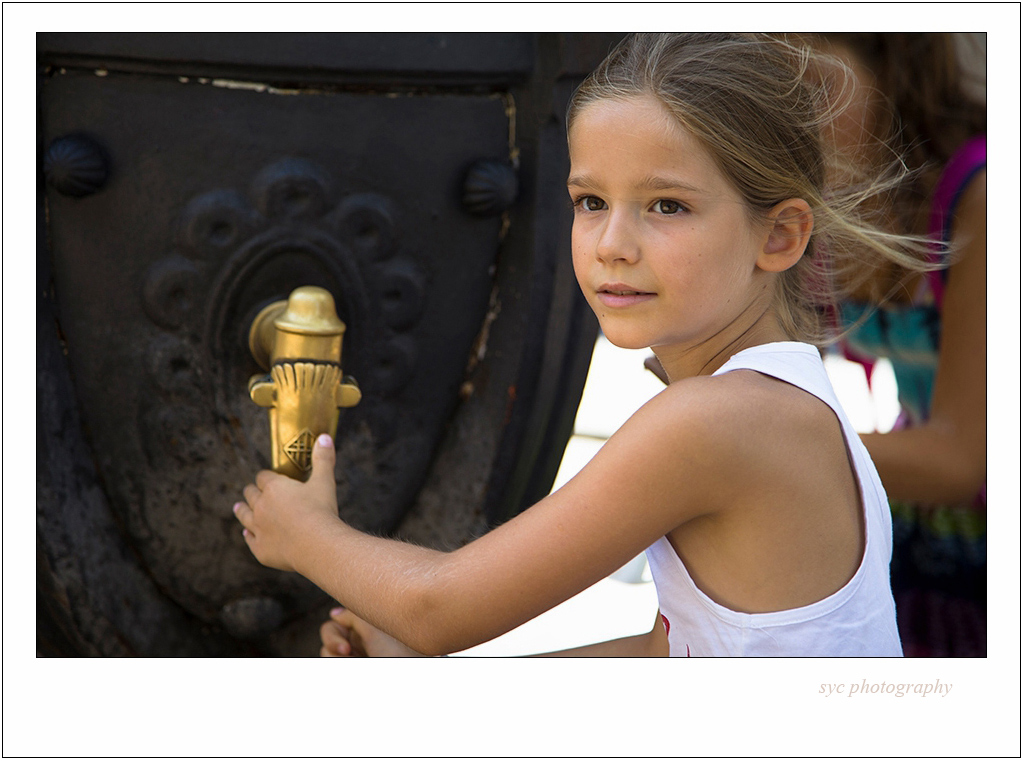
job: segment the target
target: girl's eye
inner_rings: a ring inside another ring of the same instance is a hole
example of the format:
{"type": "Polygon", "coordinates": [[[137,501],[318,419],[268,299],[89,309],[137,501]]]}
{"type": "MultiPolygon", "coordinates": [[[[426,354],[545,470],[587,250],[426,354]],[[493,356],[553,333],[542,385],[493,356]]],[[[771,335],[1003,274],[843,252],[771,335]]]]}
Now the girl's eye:
{"type": "Polygon", "coordinates": [[[683,210],[683,208],[681,204],[675,201],[664,199],[662,199],[655,202],[654,206],[654,210],[662,214],[670,215],[675,214],[683,210]]]}
{"type": "Polygon", "coordinates": [[[599,211],[607,207],[600,198],[592,196],[584,196],[575,203],[585,211],[599,211]]]}

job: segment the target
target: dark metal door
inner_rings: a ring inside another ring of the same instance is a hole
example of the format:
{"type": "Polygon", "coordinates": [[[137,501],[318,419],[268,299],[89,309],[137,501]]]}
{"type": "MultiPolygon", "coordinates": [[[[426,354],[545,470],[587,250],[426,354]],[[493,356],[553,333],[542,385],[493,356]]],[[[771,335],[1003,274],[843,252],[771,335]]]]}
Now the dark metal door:
{"type": "Polygon", "coordinates": [[[331,290],[345,324],[345,371],[360,380],[364,401],[341,415],[338,433],[338,490],[342,518],[363,529],[442,547],[456,546],[530,505],[548,490],[574,418],[595,329],[570,272],[563,113],[571,89],[614,40],[607,35],[39,34],[40,180],[38,362],[38,527],[39,652],[46,654],[312,654],[317,627],[331,600],[301,578],[261,568],[248,554],[230,510],[242,486],[270,460],[266,413],[247,398],[247,378],[258,370],[247,348],[247,329],[259,310],[305,284],[331,290]]]}

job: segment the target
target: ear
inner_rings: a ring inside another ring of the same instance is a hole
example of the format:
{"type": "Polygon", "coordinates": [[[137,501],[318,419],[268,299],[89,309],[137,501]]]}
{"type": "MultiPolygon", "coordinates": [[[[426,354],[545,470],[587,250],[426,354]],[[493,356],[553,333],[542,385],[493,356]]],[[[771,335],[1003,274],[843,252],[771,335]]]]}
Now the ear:
{"type": "Polygon", "coordinates": [[[756,263],[759,269],[770,272],[781,272],[788,269],[798,262],[805,250],[812,232],[814,223],[813,214],[807,202],[800,198],[792,198],[778,203],[767,215],[767,235],[756,263]]]}

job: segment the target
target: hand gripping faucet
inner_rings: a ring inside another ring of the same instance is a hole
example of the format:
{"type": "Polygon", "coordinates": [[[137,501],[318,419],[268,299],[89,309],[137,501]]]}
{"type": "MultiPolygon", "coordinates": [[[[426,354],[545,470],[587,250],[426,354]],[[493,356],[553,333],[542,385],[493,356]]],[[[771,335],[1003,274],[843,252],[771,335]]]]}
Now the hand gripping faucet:
{"type": "Polygon", "coordinates": [[[257,363],[269,372],[253,376],[249,382],[249,395],[256,404],[268,408],[272,447],[272,470],[296,479],[305,480],[311,471],[312,446],[317,436],[325,432],[335,437],[340,408],[355,406],[361,400],[361,391],[353,378],[341,374],[342,339],[346,326],[337,316],[333,296],[324,289],[312,285],[294,289],[287,301],[275,302],[262,309],[253,321],[249,335],[249,347],[257,363]]]}

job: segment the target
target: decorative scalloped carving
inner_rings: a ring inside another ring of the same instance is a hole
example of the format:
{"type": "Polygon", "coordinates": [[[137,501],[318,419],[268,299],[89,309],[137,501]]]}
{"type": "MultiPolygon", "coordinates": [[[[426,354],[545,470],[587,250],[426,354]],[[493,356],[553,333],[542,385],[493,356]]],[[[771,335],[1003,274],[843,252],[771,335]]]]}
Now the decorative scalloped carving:
{"type": "Polygon", "coordinates": [[[413,376],[417,364],[418,354],[416,344],[407,336],[396,336],[379,348],[377,365],[374,369],[371,381],[365,385],[376,384],[380,392],[386,396],[394,395],[404,387],[413,376]]]}
{"type": "Polygon", "coordinates": [[[391,256],[394,252],[396,241],[394,214],[389,200],[382,196],[372,193],[361,193],[347,197],[328,217],[337,234],[346,241],[361,255],[374,260],[382,260],[391,256]]]}
{"type": "Polygon", "coordinates": [[[170,330],[178,328],[195,309],[200,272],[194,263],[179,256],[172,256],[155,263],[148,272],[142,290],[142,301],[146,314],[160,327],[170,330]]]}
{"type": "Polygon", "coordinates": [[[265,168],[257,175],[253,188],[258,208],[266,218],[276,220],[315,219],[323,215],[327,208],[330,189],[329,177],[317,167],[304,159],[286,158],[265,168]]]}
{"type": "Polygon", "coordinates": [[[381,268],[377,280],[377,297],[384,315],[384,319],[391,328],[398,331],[408,330],[416,324],[421,317],[425,300],[425,279],[420,271],[411,262],[398,261],[381,268]]]}
{"type": "Polygon", "coordinates": [[[214,259],[234,249],[258,227],[259,216],[242,195],[232,190],[213,190],[192,199],[186,206],[181,226],[180,240],[190,257],[202,259],[214,259]]]}
{"type": "MultiPolygon", "coordinates": [[[[150,267],[141,290],[145,312],[156,325],[181,337],[203,337],[205,366],[168,358],[155,379],[164,394],[178,398],[189,384],[213,382],[215,406],[220,417],[244,416],[233,411],[234,397],[244,397],[244,385],[226,365],[242,365],[246,359],[234,353],[255,311],[270,300],[285,298],[294,286],[317,283],[332,291],[350,331],[345,353],[365,367],[367,394],[380,402],[400,392],[414,375],[419,353],[412,332],[423,315],[426,297],[426,276],[410,258],[398,256],[396,218],[391,200],[377,193],[354,193],[337,201],[331,195],[334,184],[327,172],[306,159],[285,158],[269,164],[255,175],[247,194],[228,187],[204,191],[187,201],[178,223],[173,252],[150,267]],[[179,370],[177,376],[166,373],[167,361],[179,370]]],[[[384,447],[390,437],[385,436],[376,443],[384,447]]]]}

